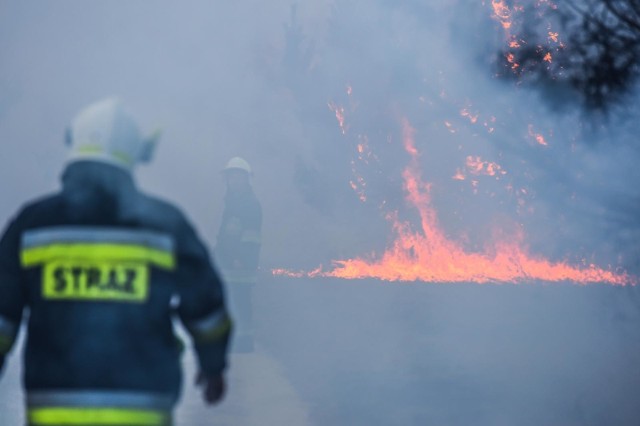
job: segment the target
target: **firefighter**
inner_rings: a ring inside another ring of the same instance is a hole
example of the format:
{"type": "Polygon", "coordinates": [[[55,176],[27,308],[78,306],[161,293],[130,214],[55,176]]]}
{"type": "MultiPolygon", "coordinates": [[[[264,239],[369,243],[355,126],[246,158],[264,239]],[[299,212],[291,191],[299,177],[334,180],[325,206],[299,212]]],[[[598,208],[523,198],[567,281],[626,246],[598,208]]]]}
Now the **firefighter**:
{"type": "Polygon", "coordinates": [[[237,333],[232,340],[232,351],[237,352],[253,352],[252,289],[256,283],[261,243],[262,210],[259,202],[254,193],[251,183],[252,169],[247,161],[239,157],[234,157],[229,160],[223,171],[226,187],[223,213],[214,251],[216,261],[226,282],[229,293],[231,310],[236,321],[237,333]]]}
{"type": "Polygon", "coordinates": [[[132,173],[136,164],[150,160],[156,138],[142,138],[132,117],[114,97],[90,105],[76,116],[67,133],[70,156],[62,175],[62,189],[57,193],[29,203],[10,221],[0,240],[0,365],[15,341],[24,315],[26,323],[26,345],[24,351],[24,382],[28,425],[107,425],[151,426],[172,424],[172,410],[179,396],[181,379],[181,346],[174,332],[172,318],[179,318],[192,339],[199,370],[197,383],[202,386],[204,401],[212,405],[224,396],[227,343],[232,323],[226,312],[222,285],[203,245],[185,216],[173,205],[142,193],[135,187],[132,173]]]}

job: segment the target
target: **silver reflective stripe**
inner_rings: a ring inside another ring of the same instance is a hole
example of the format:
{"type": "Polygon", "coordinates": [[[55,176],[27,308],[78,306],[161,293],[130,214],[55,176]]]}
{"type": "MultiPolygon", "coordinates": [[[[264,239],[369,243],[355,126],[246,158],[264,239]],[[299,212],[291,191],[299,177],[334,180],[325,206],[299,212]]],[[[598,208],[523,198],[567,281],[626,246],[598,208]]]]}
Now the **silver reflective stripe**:
{"type": "Polygon", "coordinates": [[[96,243],[135,244],[170,252],[174,250],[174,243],[173,239],[170,235],[158,232],[118,228],[90,227],[53,227],[27,231],[22,238],[22,249],[49,245],[56,243],[96,243]]]}
{"type": "Polygon", "coordinates": [[[200,320],[191,322],[187,325],[191,332],[200,335],[207,334],[221,327],[225,327],[228,321],[228,317],[225,310],[220,309],[200,320]]]}
{"type": "Polygon", "coordinates": [[[171,410],[175,403],[175,398],[167,394],[158,394],[142,392],[113,392],[93,390],[83,390],[81,391],[36,391],[28,392],[26,397],[28,408],[49,407],[90,407],[94,408],[105,407],[109,407],[162,410],[171,410]]]}
{"type": "Polygon", "coordinates": [[[18,324],[12,321],[5,317],[0,316],[0,335],[5,336],[11,340],[15,339],[18,329],[18,324]]]}

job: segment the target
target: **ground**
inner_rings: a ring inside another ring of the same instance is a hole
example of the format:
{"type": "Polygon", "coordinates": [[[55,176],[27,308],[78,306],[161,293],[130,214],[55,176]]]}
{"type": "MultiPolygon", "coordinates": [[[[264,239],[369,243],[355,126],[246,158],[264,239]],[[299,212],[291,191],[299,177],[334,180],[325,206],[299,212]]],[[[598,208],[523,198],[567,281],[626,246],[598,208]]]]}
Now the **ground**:
{"type": "MultiPolygon", "coordinates": [[[[191,426],[210,425],[419,425],[553,426],[635,425],[640,417],[637,395],[640,388],[640,309],[634,304],[636,289],[599,284],[587,286],[541,283],[494,285],[460,284],[384,283],[373,280],[299,279],[265,277],[255,293],[256,351],[250,354],[233,354],[230,360],[228,396],[220,406],[206,408],[192,382],[195,373],[191,352],[185,356],[185,393],[176,412],[177,425],[191,426]]],[[[17,350],[11,358],[0,384],[0,412],[6,425],[22,424],[22,393],[18,385],[19,369],[17,350]]]]}

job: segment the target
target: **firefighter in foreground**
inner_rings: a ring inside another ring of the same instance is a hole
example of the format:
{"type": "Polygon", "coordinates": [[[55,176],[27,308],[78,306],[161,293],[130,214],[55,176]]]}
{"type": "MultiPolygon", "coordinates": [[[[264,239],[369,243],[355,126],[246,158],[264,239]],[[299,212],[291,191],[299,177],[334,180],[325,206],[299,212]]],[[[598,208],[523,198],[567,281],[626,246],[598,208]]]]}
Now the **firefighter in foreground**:
{"type": "Polygon", "coordinates": [[[135,188],[132,173],[134,164],[150,160],[155,138],[142,139],[139,135],[135,122],[116,99],[107,99],[87,107],[72,121],[67,137],[71,155],[63,174],[61,192],[27,204],[9,224],[0,241],[0,368],[18,333],[24,312],[28,311],[23,383],[26,389],[27,421],[29,425],[171,425],[173,408],[179,396],[181,379],[181,348],[172,325],[172,317],[177,316],[191,336],[199,367],[198,382],[203,388],[204,400],[212,405],[224,396],[227,343],[232,323],[226,311],[221,283],[209,259],[207,251],[182,213],[170,204],[143,194],[135,188]]]}
{"type": "Polygon", "coordinates": [[[259,202],[255,195],[251,185],[252,170],[248,162],[238,156],[230,159],[223,171],[226,187],[225,204],[214,253],[217,264],[220,268],[229,292],[231,310],[236,320],[237,333],[234,337],[231,349],[235,352],[253,352],[253,335],[252,302],[251,298],[252,288],[256,283],[261,243],[262,210],[259,202]]]}

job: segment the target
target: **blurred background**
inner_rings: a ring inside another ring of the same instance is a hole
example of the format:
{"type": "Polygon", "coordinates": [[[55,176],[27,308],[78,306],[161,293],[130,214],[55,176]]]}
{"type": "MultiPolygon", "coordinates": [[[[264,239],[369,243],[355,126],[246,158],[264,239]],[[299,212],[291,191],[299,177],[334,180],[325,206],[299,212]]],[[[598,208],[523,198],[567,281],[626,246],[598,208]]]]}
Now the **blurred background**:
{"type": "MultiPolygon", "coordinates": [[[[475,1],[353,0],[244,2],[63,0],[37,3],[0,0],[0,181],[0,216],[4,223],[28,200],[57,189],[66,157],[63,134],[71,118],[86,104],[110,95],[122,97],[147,133],[159,127],[164,132],[153,163],[135,172],[141,189],[179,204],[211,248],[214,244],[225,192],[221,172],[229,157],[240,156],[250,162],[255,174],[253,185],[264,211],[261,280],[255,294],[257,352],[232,358],[230,395],[219,409],[204,410],[187,377],[177,424],[264,424],[265,417],[290,424],[405,424],[568,425],[635,424],[640,413],[634,396],[640,387],[639,342],[640,301],[636,287],[640,230],[639,111],[640,5],[638,1],[475,1]],[[306,274],[319,267],[331,272],[336,260],[362,259],[375,264],[398,239],[398,223],[424,237],[424,210],[439,233],[463,253],[489,255],[498,242],[513,241],[529,256],[550,265],[565,264],[579,271],[589,267],[619,275],[623,285],[521,276],[506,282],[494,279],[484,285],[453,279],[388,282],[366,271],[356,280],[306,274]],[[426,211],[407,198],[406,170],[418,177],[429,200],[426,211]],[[406,147],[408,128],[416,153],[406,147]],[[298,273],[272,275],[280,268],[298,273]]],[[[0,380],[0,411],[20,423],[19,346],[0,380]]]]}

